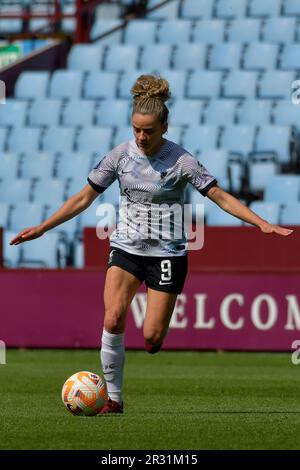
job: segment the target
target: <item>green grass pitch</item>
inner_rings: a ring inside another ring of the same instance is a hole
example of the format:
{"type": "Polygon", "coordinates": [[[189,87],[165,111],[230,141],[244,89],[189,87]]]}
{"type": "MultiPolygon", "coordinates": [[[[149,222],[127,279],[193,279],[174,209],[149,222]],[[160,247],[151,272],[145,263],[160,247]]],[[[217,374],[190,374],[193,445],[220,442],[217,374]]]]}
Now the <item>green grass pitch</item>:
{"type": "Polygon", "coordinates": [[[153,357],[143,352],[127,351],[126,358],[124,391],[125,415],[98,417],[77,417],[68,412],[61,401],[61,387],[67,377],[80,370],[99,372],[99,353],[95,350],[7,350],[7,365],[0,365],[0,449],[121,449],[167,450],[238,449],[299,449],[300,417],[300,366],[292,365],[290,354],[268,353],[161,352],[153,357]]]}

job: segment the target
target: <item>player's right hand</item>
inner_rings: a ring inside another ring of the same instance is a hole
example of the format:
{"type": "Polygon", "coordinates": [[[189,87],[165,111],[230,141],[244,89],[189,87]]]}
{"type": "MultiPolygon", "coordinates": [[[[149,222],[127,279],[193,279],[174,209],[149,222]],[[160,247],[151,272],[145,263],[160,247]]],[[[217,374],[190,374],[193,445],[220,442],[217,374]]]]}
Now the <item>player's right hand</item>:
{"type": "Polygon", "coordinates": [[[17,235],[10,241],[10,245],[17,245],[27,241],[33,240],[43,235],[44,231],[38,226],[37,227],[33,227],[27,228],[22,231],[17,235]]]}

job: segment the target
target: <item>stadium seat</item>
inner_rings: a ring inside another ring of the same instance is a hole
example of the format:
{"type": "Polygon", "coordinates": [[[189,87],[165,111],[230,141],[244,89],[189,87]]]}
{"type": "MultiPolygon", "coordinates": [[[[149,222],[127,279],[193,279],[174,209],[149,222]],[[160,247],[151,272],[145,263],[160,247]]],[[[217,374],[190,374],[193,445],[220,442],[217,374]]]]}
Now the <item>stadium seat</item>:
{"type": "Polygon", "coordinates": [[[5,228],[9,227],[8,226],[9,217],[10,207],[9,203],[1,202],[0,203],[0,227],[5,228]]]}
{"type": "Polygon", "coordinates": [[[75,240],[74,245],[74,267],[78,269],[83,269],[84,267],[84,243],[78,240],[75,240]]]}
{"type": "Polygon", "coordinates": [[[232,70],[227,76],[224,82],[223,88],[223,92],[224,98],[236,98],[234,99],[242,98],[240,99],[249,98],[255,98],[257,93],[257,88],[258,76],[257,72],[246,71],[238,70],[232,70]]]}
{"type": "Polygon", "coordinates": [[[148,70],[130,70],[128,71],[124,71],[119,81],[118,90],[118,97],[122,99],[132,99],[131,92],[130,92],[132,87],[139,76],[144,74],[148,74],[151,72],[148,70]]]}
{"type": "Polygon", "coordinates": [[[67,127],[78,126],[82,126],[93,125],[94,117],[94,111],[95,105],[94,101],[88,100],[75,99],[71,99],[66,105],[63,111],[62,120],[62,125],[67,127]]]}
{"type": "Polygon", "coordinates": [[[258,17],[262,17],[267,18],[273,16],[280,16],[281,12],[281,6],[282,0],[250,0],[249,7],[249,16],[258,17]]]}
{"type": "Polygon", "coordinates": [[[181,99],[175,101],[172,106],[170,113],[170,125],[199,125],[201,117],[203,107],[203,103],[198,100],[185,100],[181,99]]]}
{"type": "Polygon", "coordinates": [[[260,192],[264,190],[270,178],[279,173],[279,167],[277,162],[268,159],[264,160],[261,156],[261,159],[253,160],[249,160],[248,165],[248,180],[249,188],[251,192],[260,192]]]}
{"type": "Polygon", "coordinates": [[[254,147],[256,128],[255,126],[229,125],[224,127],[224,130],[221,136],[220,147],[225,150],[242,155],[243,160],[246,161],[248,153],[252,151],[254,147]]]}
{"type": "Polygon", "coordinates": [[[277,61],[278,57],[278,45],[274,44],[260,43],[254,42],[248,44],[243,58],[242,64],[244,69],[253,70],[258,70],[262,71],[276,68],[277,61]]]}
{"type": "Polygon", "coordinates": [[[104,152],[111,148],[113,129],[110,127],[83,127],[80,131],[78,136],[76,148],[77,152],[93,152],[97,153],[104,152]]]}
{"type": "Polygon", "coordinates": [[[8,179],[14,180],[18,176],[19,170],[19,155],[11,153],[2,153],[1,151],[0,160],[0,178],[4,177],[8,179]]]}
{"type": "Polygon", "coordinates": [[[201,151],[208,149],[213,149],[217,147],[218,139],[218,127],[214,126],[189,126],[185,131],[183,136],[182,143],[183,147],[187,149],[191,153],[195,155],[201,151]]]}
{"type": "Polygon", "coordinates": [[[280,58],[280,68],[283,70],[299,70],[300,68],[300,63],[299,59],[300,55],[300,44],[285,44],[280,58]]]}
{"type": "Polygon", "coordinates": [[[96,125],[103,126],[124,126],[129,124],[129,115],[130,107],[131,103],[127,100],[103,100],[100,105],[96,110],[95,117],[96,125]]]}
{"type": "Polygon", "coordinates": [[[13,181],[9,178],[1,180],[0,184],[0,201],[9,203],[13,204],[17,202],[28,201],[30,200],[31,186],[31,181],[28,179],[16,179],[12,182],[13,181]]]}
{"type": "Polygon", "coordinates": [[[0,30],[2,34],[20,34],[22,31],[22,21],[19,17],[18,19],[0,19],[0,30]]]}
{"type": "Polygon", "coordinates": [[[88,76],[84,81],[83,88],[83,95],[85,99],[111,99],[116,97],[117,91],[117,85],[119,78],[118,73],[116,72],[91,71],[88,76]]]}
{"type": "Polygon", "coordinates": [[[52,126],[47,129],[43,137],[42,147],[43,151],[56,153],[57,152],[72,151],[74,147],[75,135],[75,128],[58,127],[52,126]]]}
{"type": "Polygon", "coordinates": [[[55,98],[77,98],[81,97],[82,91],[82,87],[83,75],[82,71],[74,70],[57,70],[53,72],[50,83],[50,97],[55,98]]]}
{"type": "Polygon", "coordinates": [[[289,100],[284,100],[282,101],[277,101],[273,113],[274,124],[278,125],[287,126],[291,125],[296,127],[299,132],[300,130],[300,106],[295,104],[289,100]]]}
{"type": "Polygon", "coordinates": [[[182,140],[182,136],[183,128],[182,126],[177,126],[169,125],[168,128],[167,133],[163,136],[167,139],[180,145],[182,140]]]}
{"type": "Polygon", "coordinates": [[[205,110],[203,118],[203,123],[211,125],[221,125],[232,124],[235,122],[235,118],[237,103],[235,100],[215,99],[217,100],[211,100],[205,110]]]}
{"type": "Polygon", "coordinates": [[[18,232],[13,232],[6,230],[4,230],[3,235],[3,257],[4,265],[5,267],[14,268],[18,267],[18,265],[21,255],[21,251],[22,245],[18,245],[14,246],[10,245],[10,241],[16,236],[18,232]]]}
{"type": "Polygon", "coordinates": [[[140,45],[141,46],[145,44],[150,44],[155,43],[156,39],[156,34],[158,23],[154,21],[140,20],[130,20],[127,24],[126,28],[124,30],[124,44],[140,45]]]}
{"type": "Polygon", "coordinates": [[[296,202],[294,203],[289,203],[282,205],[281,211],[280,214],[280,221],[279,219],[280,224],[285,225],[300,225],[300,202],[296,202]]]}
{"type": "Polygon", "coordinates": [[[101,17],[96,19],[91,29],[90,35],[91,39],[94,43],[94,44],[102,46],[103,45],[120,44],[122,37],[122,28],[117,29],[112,33],[109,34],[101,39],[96,39],[100,36],[105,34],[121,25],[122,21],[119,19],[107,18],[101,17]]]}
{"type": "Polygon", "coordinates": [[[44,98],[47,95],[49,78],[50,78],[50,73],[44,71],[40,72],[34,71],[24,71],[18,76],[15,86],[15,98],[22,99],[44,98]]]}
{"type": "Polygon", "coordinates": [[[215,98],[219,97],[221,90],[221,86],[222,72],[218,71],[198,70],[194,70],[191,74],[188,82],[187,89],[187,97],[195,99],[204,99],[215,98]]]}
{"type": "Polygon", "coordinates": [[[6,127],[19,126],[24,126],[26,123],[27,112],[28,106],[28,102],[24,101],[16,100],[9,97],[6,101],[5,105],[0,105],[0,126],[6,127]]]}
{"type": "MultiPolygon", "coordinates": [[[[79,218],[80,217],[76,216],[71,219],[58,226],[51,230],[51,233],[60,233],[67,237],[69,241],[72,241],[77,234],[79,230],[79,218]]],[[[45,215],[45,219],[46,219],[53,215],[60,208],[55,204],[47,204],[46,206],[45,215]]]]}
{"type": "Polygon", "coordinates": [[[210,226],[242,226],[243,222],[239,219],[226,212],[216,205],[211,205],[207,214],[206,221],[207,225],[210,226]]]}
{"type": "MultiPolygon", "coordinates": [[[[170,68],[173,48],[171,45],[165,44],[148,44],[144,47],[143,47],[139,63],[139,68],[145,70],[145,69],[152,70],[156,70],[170,68]]],[[[124,69],[126,70],[127,68],[125,65],[124,69]]]]}
{"type": "Polygon", "coordinates": [[[182,18],[193,19],[210,19],[213,15],[214,0],[184,0],[181,4],[180,15],[182,18]]]}
{"type": "Polygon", "coordinates": [[[287,71],[288,72],[281,71],[275,70],[277,71],[266,71],[259,82],[258,89],[258,94],[260,98],[269,99],[289,99],[291,95],[292,91],[291,87],[293,82],[295,78],[295,73],[287,71]]]}
{"type": "Polygon", "coordinates": [[[183,43],[187,43],[190,41],[191,37],[192,26],[191,21],[187,20],[174,20],[172,21],[165,21],[161,22],[158,31],[158,42],[162,44],[174,44],[174,45],[183,43]]]}
{"type": "Polygon", "coordinates": [[[56,171],[56,177],[60,179],[68,179],[66,178],[76,179],[86,175],[87,177],[92,167],[91,158],[91,153],[66,152],[61,154],[57,164],[56,171]]]}
{"type": "Polygon", "coordinates": [[[22,246],[21,257],[19,264],[19,266],[26,267],[33,267],[56,268],[59,266],[58,260],[59,252],[59,235],[54,232],[50,233],[46,233],[41,237],[33,241],[29,241],[22,246]]]}
{"type": "Polygon", "coordinates": [[[35,153],[31,152],[24,155],[22,159],[21,168],[21,177],[30,179],[31,178],[52,178],[54,170],[55,158],[55,154],[41,153],[42,152],[35,153]]]}
{"type": "Polygon", "coordinates": [[[265,100],[256,100],[246,99],[238,109],[237,116],[237,122],[240,124],[254,125],[258,125],[269,124],[271,120],[271,116],[272,102],[265,100]]]}
{"type": "Polygon", "coordinates": [[[269,178],[264,194],[264,200],[268,202],[277,202],[281,203],[292,202],[299,202],[300,190],[300,176],[291,174],[285,174],[283,175],[276,175],[269,178]]]}
{"type": "Polygon", "coordinates": [[[280,163],[286,164],[290,163],[291,159],[291,154],[290,149],[292,138],[291,132],[291,128],[287,126],[274,126],[266,125],[260,127],[258,133],[255,146],[255,150],[264,152],[273,151],[277,153],[280,163]]]}
{"type": "Polygon", "coordinates": [[[8,131],[8,129],[6,128],[0,128],[0,152],[3,152],[5,150],[6,146],[8,131]]]}
{"type": "Polygon", "coordinates": [[[238,69],[240,65],[242,48],[241,44],[231,43],[226,43],[222,44],[214,45],[211,51],[209,59],[209,68],[213,70],[225,70],[238,69]]]}
{"type": "Polygon", "coordinates": [[[171,70],[167,69],[169,70],[158,70],[157,73],[161,76],[163,77],[169,82],[171,91],[171,95],[173,99],[181,99],[185,97],[187,80],[187,75],[185,71],[175,70],[171,70]]]}
{"type": "Polygon", "coordinates": [[[198,159],[218,181],[225,190],[229,189],[228,172],[228,154],[225,150],[215,149],[204,149],[198,157],[198,159]]]}
{"type": "Polygon", "coordinates": [[[105,48],[98,45],[82,44],[76,44],[72,47],[68,57],[67,62],[67,66],[69,70],[89,71],[96,71],[101,69],[103,60],[104,52],[105,48]]]}
{"type": "Polygon", "coordinates": [[[259,41],[261,28],[261,20],[252,18],[239,19],[231,21],[228,28],[227,33],[227,40],[231,42],[246,42],[259,41]]]}
{"type": "Polygon", "coordinates": [[[244,18],[246,15],[247,1],[249,0],[219,0],[216,4],[216,12],[215,10],[216,17],[221,18],[227,19],[238,18],[244,18]]]}
{"type": "Polygon", "coordinates": [[[105,57],[105,63],[104,68],[108,71],[120,71],[131,69],[136,69],[139,55],[139,47],[132,45],[113,45],[109,47],[109,48],[105,57]]]}
{"type": "Polygon", "coordinates": [[[124,142],[131,140],[134,138],[133,131],[131,126],[121,126],[123,127],[118,127],[118,128],[114,137],[113,143],[113,147],[115,147],[119,145],[124,142]]]}
{"type": "Polygon", "coordinates": [[[201,20],[197,21],[192,33],[192,41],[195,43],[205,43],[214,44],[223,43],[225,36],[225,21],[216,19],[212,19],[208,20],[201,20]]]}
{"type": "Polygon", "coordinates": [[[280,204],[275,202],[274,202],[255,201],[251,203],[249,207],[253,211],[262,218],[271,224],[273,224],[277,225],[279,222],[280,204]]]}
{"type": "Polygon", "coordinates": [[[179,44],[176,48],[174,52],[173,61],[173,67],[177,70],[191,70],[205,68],[207,52],[207,48],[206,44],[179,44]]]}
{"type": "Polygon", "coordinates": [[[29,112],[29,126],[55,126],[59,125],[60,121],[60,117],[62,105],[62,101],[57,99],[46,99],[40,98],[33,101],[32,105],[29,112]]]}
{"type": "Polygon", "coordinates": [[[266,20],[263,30],[262,38],[264,42],[271,43],[290,43],[294,42],[295,38],[296,28],[296,18],[290,18],[274,17],[266,20]]]}
{"type": "Polygon", "coordinates": [[[30,227],[39,225],[42,222],[43,218],[44,207],[43,204],[26,202],[19,202],[14,204],[10,220],[10,230],[18,232],[26,227],[30,227]]]}
{"type": "Polygon", "coordinates": [[[300,16],[300,5],[298,1],[299,0],[285,0],[283,3],[283,14],[287,16],[300,16]]]}
{"type": "Polygon", "coordinates": [[[40,143],[41,129],[37,128],[21,127],[14,127],[9,135],[8,142],[8,151],[14,153],[18,153],[26,151],[36,151],[39,149],[40,143]]]}
{"type": "MultiPolygon", "coordinates": [[[[147,18],[151,19],[162,20],[176,19],[178,17],[179,9],[179,3],[176,1],[172,1],[151,12],[147,13],[147,18]]],[[[148,9],[151,8],[152,4],[155,6],[151,1],[152,0],[148,0],[148,9]]]]}
{"type": "Polygon", "coordinates": [[[57,204],[57,209],[62,205],[65,199],[65,181],[57,179],[41,178],[35,184],[33,190],[33,202],[44,204],[57,204]]]}

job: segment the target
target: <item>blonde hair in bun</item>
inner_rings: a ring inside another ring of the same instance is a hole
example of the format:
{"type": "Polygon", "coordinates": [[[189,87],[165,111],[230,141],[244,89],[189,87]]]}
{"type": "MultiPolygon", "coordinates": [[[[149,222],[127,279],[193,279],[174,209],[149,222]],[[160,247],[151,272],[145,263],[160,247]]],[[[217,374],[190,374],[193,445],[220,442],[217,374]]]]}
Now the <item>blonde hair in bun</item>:
{"type": "Polygon", "coordinates": [[[167,123],[169,111],[164,103],[171,97],[168,81],[161,77],[153,75],[141,75],[136,81],[131,90],[131,93],[133,97],[133,113],[150,114],[154,114],[162,124],[167,123]]]}

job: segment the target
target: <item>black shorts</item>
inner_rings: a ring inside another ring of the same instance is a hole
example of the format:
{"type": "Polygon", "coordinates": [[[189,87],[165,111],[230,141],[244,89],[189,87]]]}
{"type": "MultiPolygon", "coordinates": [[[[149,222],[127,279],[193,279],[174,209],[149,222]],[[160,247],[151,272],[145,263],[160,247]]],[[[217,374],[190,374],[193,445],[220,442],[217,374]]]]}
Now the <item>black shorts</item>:
{"type": "Polygon", "coordinates": [[[145,282],[146,286],[152,289],[169,293],[179,294],[182,292],[188,268],[188,259],[187,255],[182,256],[158,257],[141,256],[128,253],[118,248],[111,248],[108,264],[108,268],[112,266],[117,266],[132,274],[142,282],[145,282]]]}

